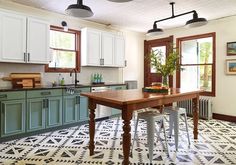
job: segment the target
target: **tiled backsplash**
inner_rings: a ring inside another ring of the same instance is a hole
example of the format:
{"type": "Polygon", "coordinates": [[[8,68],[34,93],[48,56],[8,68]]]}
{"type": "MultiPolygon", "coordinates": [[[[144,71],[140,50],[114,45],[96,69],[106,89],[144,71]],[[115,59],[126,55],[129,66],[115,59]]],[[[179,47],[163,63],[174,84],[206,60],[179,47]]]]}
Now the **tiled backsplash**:
{"type": "MultiPolygon", "coordinates": [[[[11,82],[9,81],[3,81],[1,78],[9,76],[10,73],[32,73],[34,72],[41,73],[42,79],[42,84],[45,85],[51,85],[52,81],[57,81],[59,73],[45,73],[44,70],[44,65],[21,64],[4,63],[0,63],[0,83],[0,87],[11,87],[11,82]]],[[[102,73],[104,82],[111,83],[111,82],[118,83],[123,82],[123,69],[121,68],[111,68],[91,67],[81,67],[81,72],[77,74],[78,79],[80,82],[78,83],[86,83],[86,84],[91,82],[91,75],[95,73],[102,73]]],[[[66,84],[70,84],[74,82],[74,73],[71,78],[69,73],[61,73],[62,77],[64,77],[65,81],[66,84]]]]}

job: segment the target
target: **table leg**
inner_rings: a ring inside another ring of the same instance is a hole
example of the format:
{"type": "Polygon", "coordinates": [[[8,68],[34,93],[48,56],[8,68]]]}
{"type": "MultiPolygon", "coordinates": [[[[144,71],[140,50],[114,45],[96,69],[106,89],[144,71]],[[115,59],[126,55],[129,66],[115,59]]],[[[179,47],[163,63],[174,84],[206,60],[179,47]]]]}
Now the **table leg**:
{"type": "Polygon", "coordinates": [[[130,112],[127,110],[122,110],[122,117],[124,125],[123,126],[123,153],[124,157],[123,164],[125,165],[129,165],[130,162],[129,161],[130,150],[131,144],[131,133],[130,135],[131,128],[130,123],[132,122],[130,122],[132,118],[132,112],[130,112]]]}
{"type": "Polygon", "coordinates": [[[89,132],[90,140],[89,144],[90,156],[94,155],[94,150],[95,146],[94,143],[95,127],[95,113],[96,105],[91,98],[90,100],[89,98],[89,104],[88,106],[90,111],[89,118],[90,118],[89,121],[89,132]]]}
{"type": "Polygon", "coordinates": [[[193,122],[194,128],[193,132],[194,136],[194,139],[198,139],[198,125],[199,111],[199,96],[193,99],[193,122]]]}

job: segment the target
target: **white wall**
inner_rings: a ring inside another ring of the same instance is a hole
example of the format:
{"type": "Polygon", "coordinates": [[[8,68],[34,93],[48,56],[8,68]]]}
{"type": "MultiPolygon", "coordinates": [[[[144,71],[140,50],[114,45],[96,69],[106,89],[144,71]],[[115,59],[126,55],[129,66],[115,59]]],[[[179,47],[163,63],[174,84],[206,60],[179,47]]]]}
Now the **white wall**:
{"type": "MultiPolygon", "coordinates": [[[[109,82],[118,83],[123,82],[126,80],[143,80],[143,69],[143,65],[140,59],[143,55],[143,34],[128,31],[128,30],[108,27],[104,25],[83,20],[78,18],[67,16],[68,15],[59,14],[25,6],[4,0],[0,0],[0,8],[11,10],[17,12],[24,13],[24,14],[49,21],[51,25],[61,26],[61,21],[66,21],[69,27],[70,28],[79,30],[84,27],[89,27],[96,28],[104,30],[116,32],[120,34],[123,34],[126,40],[126,59],[128,64],[127,68],[112,68],[90,67],[81,67],[81,71],[78,75],[80,83],[90,83],[90,78],[92,73],[102,73],[105,82],[109,82]],[[141,65],[140,69],[135,69],[141,65]]],[[[58,76],[58,73],[44,73],[44,65],[20,64],[0,63],[0,87],[11,86],[11,83],[7,81],[2,81],[1,78],[7,76],[11,73],[28,72],[40,72],[42,76],[43,84],[46,85],[51,84],[52,81],[57,80],[58,76]]],[[[73,83],[73,77],[69,77],[69,73],[62,73],[62,75],[65,79],[66,83],[73,83]]],[[[141,81],[138,86],[143,86],[141,81]]]]}
{"type": "MultiPolygon", "coordinates": [[[[235,102],[236,94],[236,89],[235,85],[236,79],[236,75],[225,75],[225,59],[236,59],[236,56],[230,57],[226,55],[226,43],[229,42],[236,41],[236,16],[232,16],[227,18],[211,21],[207,25],[197,28],[187,29],[183,27],[170,30],[167,30],[164,35],[157,37],[160,38],[166,37],[170,35],[174,35],[174,39],[176,42],[176,38],[194,35],[212,32],[216,32],[216,97],[213,98],[213,112],[216,113],[234,116],[236,116],[236,100],[235,102]]],[[[155,38],[147,38],[150,40],[155,38]]]]}

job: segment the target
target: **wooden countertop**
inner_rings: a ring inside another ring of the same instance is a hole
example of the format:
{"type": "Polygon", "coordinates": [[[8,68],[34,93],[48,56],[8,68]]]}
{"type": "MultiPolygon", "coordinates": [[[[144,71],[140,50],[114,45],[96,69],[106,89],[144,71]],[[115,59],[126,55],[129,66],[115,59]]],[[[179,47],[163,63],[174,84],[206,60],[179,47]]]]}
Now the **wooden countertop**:
{"type": "Polygon", "coordinates": [[[24,88],[20,88],[4,87],[0,87],[0,92],[15,91],[33,90],[39,90],[50,89],[48,90],[53,89],[64,89],[69,87],[76,88],[92,87],[107,86],[112,86],[123,85],[127,85],[123,83],[106,83],[104,84],[79,84],[76,86],[72,84],[68,84],[61,86],[52,86],[50,85],[46,86],[30,87],[24,88]]]}

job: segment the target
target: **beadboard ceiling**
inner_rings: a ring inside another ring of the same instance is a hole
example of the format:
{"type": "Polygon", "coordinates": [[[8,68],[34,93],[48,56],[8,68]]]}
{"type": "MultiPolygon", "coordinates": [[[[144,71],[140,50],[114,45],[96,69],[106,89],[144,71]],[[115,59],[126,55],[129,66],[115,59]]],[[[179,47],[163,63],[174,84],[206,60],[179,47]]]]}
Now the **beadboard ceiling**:
{"type": "MultiPolygon", "coordinates": [[[[200,17],[204,17],[209,20],[219,19],[220,18],[229,16],[236,15],[236,0],[170,0],[134,0],[130,2],[122,3],[118,3],[112,2],[105,0],[84,0],[83,3],[91,8],[94,13],[94,17],[86,18],[85,20],[96,22],[117,27],[121,27],[140,32],[145,32],[150,29],[151,29],[154,21],[165,18],[171,16],[171,6],[168,4],[171,2],[175,2],[175,15],[189,11],[196,10],[199,16],[200,17]]],[[[65,9],[71,4],[75,4],[78,0],[11,0],[11,1],[25,5],[30,6],[63,14],[65,14],[65,9]]],[[[182,26],[186,23],[186,21],[192,18],[192,13],[187,15],[183,16],[172,19],[158,23],[158,26],[164,29],[167,29],[182,26]]]]}

